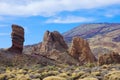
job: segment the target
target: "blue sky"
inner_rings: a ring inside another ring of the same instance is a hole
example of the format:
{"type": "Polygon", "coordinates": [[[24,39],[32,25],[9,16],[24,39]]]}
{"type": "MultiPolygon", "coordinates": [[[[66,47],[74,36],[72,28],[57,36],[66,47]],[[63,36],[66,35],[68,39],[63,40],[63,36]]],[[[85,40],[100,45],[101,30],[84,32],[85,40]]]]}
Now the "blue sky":
{"type": "Polygon", "coordinates": [[[13,24],[17,24],[25,28],[25,45],[28,45],[37,43],[41,41],[42,41],[44,32],[47,30],[53,31],[56,30],[60,32],[61,33],[65,32],[75,27],[81,25],[79,24],[90,23],[108,22],[112,23],[112,22],[116,23],[120,22],[120,0],[19,0],[0,0],[0,48],[6,48],[11,46],[11,35],[10,37],[11,31],[11,25],[13,24]]]}

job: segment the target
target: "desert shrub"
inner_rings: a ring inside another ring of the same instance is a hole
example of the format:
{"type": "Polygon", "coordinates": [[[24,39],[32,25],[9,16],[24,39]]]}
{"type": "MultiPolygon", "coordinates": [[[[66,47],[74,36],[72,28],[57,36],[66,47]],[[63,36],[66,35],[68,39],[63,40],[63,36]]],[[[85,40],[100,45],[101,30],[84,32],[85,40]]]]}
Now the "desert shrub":
{"type": "Polygon", "coordinates": [[[100,76],[102,74],[98,71],[94,72],[92,72],[91,75],[96,76],[100,76]]]}
{"type": "Polygon", "coordinates": [[[89,78],[79,79],[80,80],[99,80],[97,78],[87,77],[89,78]]]}
{"type": "Polygon", "coordinates": [[[0,80],[6,80],[7,76],[3,74],[0,74],[0,80]]]}
{"type": "Polygon", "coordinates": [[[109,72],[109,73],[105,75],[103,80],[120,80],[120,71],[113,71],[109,72]]]}
{"type": "Polygon", "coordinates": [[[43,79],[44,80],[67,80],[67,79],[60,77],[54,76],[50,76],[43,79]]]}
{"type": "Polygon", "coordinates": [[[87,63],[83,66],[91,68],[96,66],[96,63],[87,63]]]}
{"type": "Polygon", "coordinates": [[[49,76],[55,76],[56,74],[57,73],[47,72],[43,72],[42,71],[41,76],[42,79],[49,76]]]}
{"type": "Polygon", "coordinates": [[[56,75],[60,77],[67,78],[68,80],[69,77],[67,73],[59,73],[61,74],[56,75]]]}
{"type": "Polygon", "coordinates": [[[77,73],[72,73],[72,75],[71,79],[75,80],[76,79],[77,79],[86,73],[82,71],[81,71],[77,73]]]}

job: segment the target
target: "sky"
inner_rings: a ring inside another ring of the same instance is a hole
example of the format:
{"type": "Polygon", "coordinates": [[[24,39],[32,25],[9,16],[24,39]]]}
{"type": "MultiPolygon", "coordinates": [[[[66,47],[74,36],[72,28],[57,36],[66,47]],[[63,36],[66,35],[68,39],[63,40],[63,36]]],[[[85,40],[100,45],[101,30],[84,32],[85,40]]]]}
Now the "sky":
{"type": "Polygon", "coordinates": [[[73,28],[82,24],[89,23],[102,23],[106,22],[111,23],[119,23],[120,21],[120,0],[0,0],[0,48],[7,48],[11,46],[11,26],[12,24],[16,24],[21,26],[24,27],[25,31],[25,40],[24,45],[29,45],[38,43],[42,41],[44,33],[47,30],[52,31],[56,30],[60,32],[61,34],[73,28]]]}

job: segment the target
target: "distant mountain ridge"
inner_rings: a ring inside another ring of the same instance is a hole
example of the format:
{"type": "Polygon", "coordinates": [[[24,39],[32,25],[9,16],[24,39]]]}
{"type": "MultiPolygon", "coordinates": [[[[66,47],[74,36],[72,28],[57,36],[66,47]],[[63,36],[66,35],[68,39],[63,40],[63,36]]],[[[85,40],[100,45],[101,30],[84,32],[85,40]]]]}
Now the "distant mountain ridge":
{"type": "Polygon", "coordinates": [[[120,50],[120,23],[91,23],[89,24],[83,24],[79,26],[74,28],[71,30],[67,32],[63,33],[64,38],[67,43],[71,43],[73,37],[74,37],[78,36],[88,40],[93,53],[96,55],[98,55],[100,53],[109,53],[111,51],[120,52],[119,48],[120,50]]]}
{"type": "Polygon", "coordinates": [[[85,39],[88,39],[93,37],[97,35],[103,35],[116,30],[120,29],[120,23],[92,23],[88,24],[83,24],[79,26],[74,28],[71,30],[64,33],[63,34],[64,37],[67,42],[71,41],[72,39],[72,37],[77,36],[79,36],[85,39]]]}

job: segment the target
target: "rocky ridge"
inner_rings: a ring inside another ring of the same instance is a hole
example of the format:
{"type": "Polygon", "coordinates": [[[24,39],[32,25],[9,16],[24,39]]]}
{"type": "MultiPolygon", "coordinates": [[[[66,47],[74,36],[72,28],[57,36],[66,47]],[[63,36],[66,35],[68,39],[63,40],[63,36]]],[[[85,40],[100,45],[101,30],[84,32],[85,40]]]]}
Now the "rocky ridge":
{"type": "MultiPolygon", "coordinates": [[[[69,47],[69,51],[68,51],[68,47],[65,41],[64,40],[63,36],[58,32],[57,31],[49,32],[51,31],[46,31],[44,35],[43,42],[42,42],[38,45],[34,46],[29,49],[31,49],[30,53],[29,50],[23,51],[24,54],[28,55],[33,56],[39,59],[38,57],[43,56],[47,59],[51,59],[58,62],[59,63],[63,63],[71,65],[78,65],[86,63],[91,63],[95,61],[95,59],[94,54],[93,56],[89,47],[89,44],[85,40],[77,38],[78,39],[73,40],[73,44],[70,46],[75,46],[70,48],[69,47]],[[73,48],[77,51],[78,49],[78,53],[74,52],[73,48]],[[76,42],[80,44],[79,45],[74,43],[77,41],[75,40],[79,40],[76,42]],[[74,55],[78,55],[80,56],[76,58],[74,55]],[[78,47],[75,47],[76,46],[78,47]],[[79,50],[80,49],[82,50],[79,50]],[[27,54],[28,53],[30,54],[27,54]]],[[[12,25],[12,35],[11,33],[12,39],[12,47],[7,50],[8,52],[9,50],[11,54],[13,52],[17,54],[18,53],[22,53],[23,47],[24,37],[24,29],[20,26],[16,25],[12,25]]],[[[47,60],[46,60],[46,61],[50,62],[47,60]]]]}
{"type": "MultiPolygon", "coordinates": [[[[92,63],[96,62],[98,58],[98,54],[93,54],[90,48],[92,47],[90,45],[89,47],[88,41],[89,43],[89,39],[87,40],[85,40],[79,37],[79,36],[74,38],[71,44],[71,47],[70,45],[68,50],[68,47],[62,36],[59,32],[55,31],[54,32],[46,31],[44,35],[43,42],[39,43],[36,48],[35,46],[31,48],[35,50],[32,51],[32,53],[36,53],[47,57],[54,60],[61,62],[62,60],[65,63],[73,64],[77,64],[77,63],[81,64],[90,63],[88,62],[92,63]]],[[[105,53],[103,53],[103,54],[110,53],[114,51],[107,51],[107,48],[105,53]]],[[[115,61],[114,62],[113,58],[111,62],[114,63],[115,61]]],[[[100,60],[103,62],[104,64],[104,60],[100,60]]],[[[97,62],[100,64],[101,64],[101,62],[97,62]]],[[[102,25],[106,26],[103,24],[102,24],[102,25]]],[[[96,25],[95,23],[94,25],[96,25]]],[[[117,32],[116,34],[118,34],[117,32]]],[[[113,36],[112,34],[111,36],[113,36]]],[[[101,50],[100,52],[102,52],[101,50]]],[[[106,57],[105,59],[107,59],[106,57]]],[[[111,64],[110,62],[109,64],[111,64]]],[[[118,27],[119,29],[119,26],[118,27]]]]}

